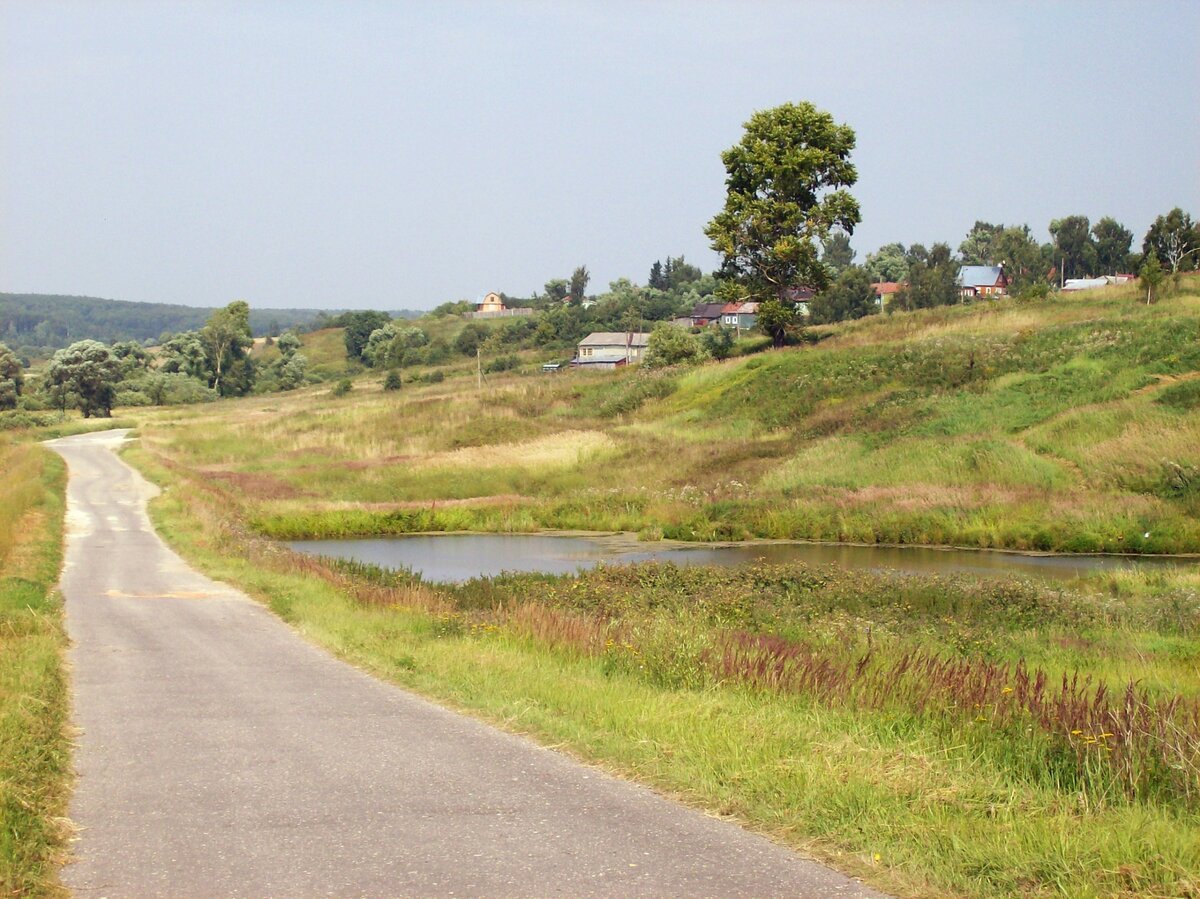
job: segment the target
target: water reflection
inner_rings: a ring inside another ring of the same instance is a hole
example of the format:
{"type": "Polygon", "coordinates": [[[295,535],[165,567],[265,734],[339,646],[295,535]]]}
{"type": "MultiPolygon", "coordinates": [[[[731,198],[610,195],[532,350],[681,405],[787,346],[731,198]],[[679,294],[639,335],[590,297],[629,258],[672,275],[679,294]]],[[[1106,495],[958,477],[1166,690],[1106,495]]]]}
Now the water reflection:
{"type": "Polygon", "coordinates": [[[761,543],[726,545],[661,543],[638,543],[622,537],[466,534],[441,534],[380,538],[296,541],[288,544],[293,549],[307,553],[361,561],[391,568],[409,567],[431,581],[458,582],[481,576],[492,576],[505,572],[572,573],[601,563],[624,564],[642,561],[668,561],[680,565],[734,565],[756,561],[778,564],[799,562],[815,565],[835,564],[849,569],[894,570],[909,573],[967,573],[983,575],[1030,575],[1053,580],[1066,580],[1097,571],[1132,567],[1197,566],[1199,559],[1065,555],[1035,556],[996,552],[915,547],[890,547],[795,543],[761,543]]]}

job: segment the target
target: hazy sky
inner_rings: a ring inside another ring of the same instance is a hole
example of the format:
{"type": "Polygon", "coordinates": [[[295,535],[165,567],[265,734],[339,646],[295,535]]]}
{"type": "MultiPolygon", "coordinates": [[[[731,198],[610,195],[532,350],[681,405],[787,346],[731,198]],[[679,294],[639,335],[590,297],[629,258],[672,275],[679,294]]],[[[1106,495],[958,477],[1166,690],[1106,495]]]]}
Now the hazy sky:
{"type": "Polygon", "coordinates": [[[479,2],[19,2],[0,0],[0,290],[75,294],[212,306],[243,298],[255,306],[422,308],[496,289],[523,296],[587,263],[595,292],[622,275],[643,283],[653,260],[679,254],[709,270],[717,265],[702,230],[724,201],[720,152],[737,141],[751,112],[787,101],[810,100],[856,130],[862,223],[852,239],[860,258],[886,241],[958,243],[976,219],[1030,225],[1042,240],[1051,217],[1113,215],[1141,237],[1154,217],[1177,205],[1200,216],[1200,2],[1052,3],[479,2]]]}

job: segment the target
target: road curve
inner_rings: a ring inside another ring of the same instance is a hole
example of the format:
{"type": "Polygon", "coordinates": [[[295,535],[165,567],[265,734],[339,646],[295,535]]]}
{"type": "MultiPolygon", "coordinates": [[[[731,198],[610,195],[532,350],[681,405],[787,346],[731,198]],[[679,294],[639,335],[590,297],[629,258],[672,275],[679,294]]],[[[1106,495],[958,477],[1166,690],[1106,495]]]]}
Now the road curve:
{"type": "Polygon", "coordinates": [[[713,819],[369,677],[307,643],[258,603],[193,571],[157,537],[144,504],[157,491],[114,454],[125,433],[113,431],[50,441],[69,466],[67,551],[62,581],[70,637],[78,779],[69,814],[81,831],[62,879],[77,895],[87,897],[216,896],[876,896],[860,884],[721,820],[713,819]]]}

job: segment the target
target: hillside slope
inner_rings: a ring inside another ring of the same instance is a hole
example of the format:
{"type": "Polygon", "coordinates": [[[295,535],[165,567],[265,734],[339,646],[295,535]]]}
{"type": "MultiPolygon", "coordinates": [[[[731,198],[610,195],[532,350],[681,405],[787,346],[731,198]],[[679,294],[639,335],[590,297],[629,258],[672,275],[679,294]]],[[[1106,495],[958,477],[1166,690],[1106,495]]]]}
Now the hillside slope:
{"type": "Polygon", "coordinates": [[[473,378],[450,377],[442,384],[385,395],[371,375],[343,399],[319,390],[177,412],[170,432],[157,430],[150,412],[146,440],[163,456],[237,482],[241,514],[267,533],[284,536],[386,533],[451,528],[530,530],[542,527],[637,531],[685,539],[791,538],[1103,552],[1200,552],[1200,291],[1192,278],[1177,293],[1147,307],[1132,289],[1116,288],[1022,305],[1012,300],[876,318],[822,330],[818,345],[775,351],[683,371],[574,372],[546,377],[532,369],[492,379],[478,392],[473,378]]]}

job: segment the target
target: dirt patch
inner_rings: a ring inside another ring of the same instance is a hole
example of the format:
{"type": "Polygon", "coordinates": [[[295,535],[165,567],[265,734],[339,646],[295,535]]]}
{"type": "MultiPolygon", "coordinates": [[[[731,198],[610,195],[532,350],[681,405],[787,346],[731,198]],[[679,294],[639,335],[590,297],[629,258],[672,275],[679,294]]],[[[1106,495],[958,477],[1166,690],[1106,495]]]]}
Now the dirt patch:
{"type": "Polygon", "coordinates": [[[1177,375],[1157,375],[1155,383],[1146,386],[1134,391],[1134,395],[1140,395],[1154,392],[1173,385],[1179,383],[1200,379],[1200,371],[1195,371],[1177,375]]]}

